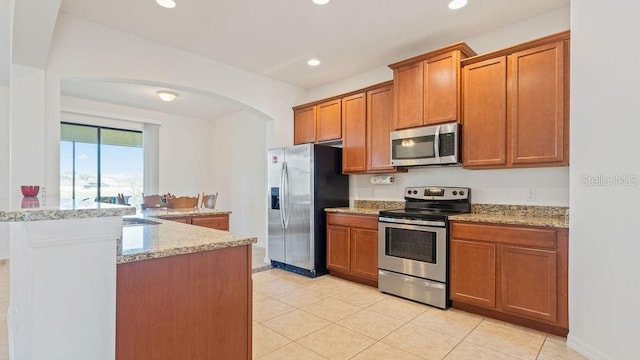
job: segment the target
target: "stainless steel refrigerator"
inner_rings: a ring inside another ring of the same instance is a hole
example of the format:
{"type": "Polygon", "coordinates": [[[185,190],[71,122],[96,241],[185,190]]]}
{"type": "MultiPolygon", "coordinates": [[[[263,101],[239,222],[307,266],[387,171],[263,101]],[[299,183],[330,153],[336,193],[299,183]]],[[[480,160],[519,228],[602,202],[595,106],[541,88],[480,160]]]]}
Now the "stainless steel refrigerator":
{"type": "Polygon", "coordinates": [[[348,176],[342,174],[342,149],[338,148],[313,144],[305,144],[288,147],[268,150],[268,194],[269,198],[268,221],[268,254],[273,266],[314,277],[326,273],[326,216],[324,209],[328,207],[343,207],[349,205],[349,185],[348,176]]]}

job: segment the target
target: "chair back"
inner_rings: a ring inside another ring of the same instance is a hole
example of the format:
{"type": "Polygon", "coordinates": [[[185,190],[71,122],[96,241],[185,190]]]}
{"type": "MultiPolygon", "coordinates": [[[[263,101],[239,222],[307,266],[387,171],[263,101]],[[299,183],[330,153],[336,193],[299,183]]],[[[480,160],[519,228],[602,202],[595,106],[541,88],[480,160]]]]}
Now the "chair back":
{"type": "Polygon", "coordinates": [[[144,196],[144,193],[143,196],[143,204],[142,202],[141,207],[142,209],[151,208],[160,208],[161,206],[161,199],[160,195],[152,195],[144,196]]]}
{"type": "Polygon", "coordinates": [[[203,191],[202,196],[201,207],[204,208],[215,209],[216,204],[218,196],[218,191],[214,194],[206,195],[203,191]]]}
{"type": "Polygon", "coordinates": [[[181,208],[195,208],[198,206],[199,196],[191,197],[183,196],[181,197],[177,197],[169,199],[168,200],[168,207],[176,209],[181,208]]]}

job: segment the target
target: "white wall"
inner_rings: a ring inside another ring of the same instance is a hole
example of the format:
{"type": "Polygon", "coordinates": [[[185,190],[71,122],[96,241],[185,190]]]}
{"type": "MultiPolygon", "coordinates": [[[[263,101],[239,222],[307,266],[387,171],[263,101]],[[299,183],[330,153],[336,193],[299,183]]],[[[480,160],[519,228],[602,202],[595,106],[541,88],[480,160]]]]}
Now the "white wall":
{"type": "MultiPolygon", "coordinates": [[[[47,188],[59,189],[59,142],[60,80],[67,78],[86,78],[131,79],[176,85],[224,96],[244,104],[265,114],[274,120],[276,129],[273,134],[275,143],[281,145],[291,145],[293,137],[292,116],[291,105],[298,103],[303,90],[299,88],[157,43],[121,32],[62,13],[58,18],[47,69],[46,96],[47,103],[46,126],[46,145],[47,153],[46,164],[47,188]]],[[[182,133],[183,139],[191,135],[182,133]]],[[[164,185],[174,186],[174,182],[164,185]]]]}
{"type": "MultiPolygon", "coordinates": [[[[480,54],[500,49],[569,29],[570,23],[569,18],[570,11],[569,6],[544,14],[476,36],[468,38],[462,38],[458,41],[465,41],[476,53],[480,54]]],[[[394,72],[387,66],[383,66],[336,82],[309,89],[304,95],[303,99],[298,104],[309,102],[352,91],[386,81],[392,80],[394,72]]],[[[438,48],[426,48],[420,53],[425,53],[438,48]]],[[[404,59],[396,59],[400,61],[404,59]]]]}
{"type": "MultiPolygon", "coordinates": [[[[10,128],[10,112],[9,108],[10,98],[10,91],[9,87],[0,85],[0,198],[9,196],[10,178],[10,138],[9,134],[10,128]]],[[[9,257],[9,223],[0,223],[0,259],[5,259],[9,257]]]]}
{"type": "MultiPolygon", "coordinates": [[[[472,187],[472,202],[478,203],[569,206],[569,167],[551,168],[493,170],[469,170],[458,168],[431,168],[411,169],[408,173],[396,175],[396,182],[391,185],[370,185],[370,175],[358,175],[350,177],[350,200],[362,199],[403,200],[403,187],[429,185],[472,187]],[[530,188],[536,189],[536,201],[527,201],[527,195],[530,188]]],[[[569,29],[569,6],[474,37],[460,40],[466,42],[479,54],[499,49],[569,29]]],[[[393,72],[385,66],[356,76],[309,90],[305,97],[306,102],[354,90],[393,79],[393,72]]],[[[435,49],[423,49],[427,52],[435,49]]]]}
{"type": "Polygon", "coordinates": [[[125,117],[131,117],[138,118],[142,121],[147,120],[161,122],[159,142],[160,146],[159,179],[159,189],[160,193],[170,192],[177,195],[193,196],[204,191],[211,186],[211,176],[209,165],[216,154],[211,149],[211,139],[209,135],[211,123],[210,121],[112,104],[65,96],[61,100],[62,107],[87,110],[108,114],[113,114],[115,119],[109,119],[72,114],[62,114],[61,120],[93,125],[100,125],[135,130],[142,130],[142,122],[116,120],[125,117]]]}
{"type": "Polygon", "coordinates": [[[257,113],[246,111],[242,111],[237,113],[222,117],[213,121],[211,129],[211,151],[214,155],[210,168],[212,179],[211,185],[204,190],[208,192],[219,192],[219,199],[216,207],[220,209],[228,209],[232,211],[230,218],[230,232],[258,236],[258,245],[265,246],[267,236],[266,231],[266,225],[267,211],[265,203],[266,165],[267,137],[269,124],[273,122],[265,116],[257,113]]]}
{"type": "Polygon", "coordinates": [[[387,185],[374,185],[369,182],[372,175],[360,175],[350,176],[350,200],[360,199],[362,200],[371,199],[402,201],[405,187],[412,186],[453,186],[468,187],[472,189],[472,203],[511,204],[561,206],[569,206],[569,171],[567,167],[518,169],[474,170],[469,170],[458,167],[435,167],[427,168],[410,169],[408,173],[394,174],[395,183],[387,185]],[[527,201],[529,189],[534,189],[536,194],[535,201],[527,201]]]}
{"type": "Polygon", "coordinates": [[[9,195],[14,196],[21,196],[20,185],[36,185],[43,186],[45,178],[44,168],[36,164],[44,164],[45,154],[45,148],[44,141],[45,137],[44,124],[45,103],[44,90],[45,75],[43,70],[14,64],[11,71],[10,103],[11,123],[10,133],[11,155],[11,171],[9,195]]]}
{"type": "Polygon", "coordinates": [[[571,130],[572,163],[571,167],[569,289],[570,330],[568,343],[592,359],[640,359],[638,344],[640,329],[640,288],[638,284],[640,244],[638,240],[638,205],[640,201],[640,148],[638,144],[638,80],[640,76],[640,49],[635,45],[640,27],[637,18],[638,5],[613,6],[607,2],[595,0],[572,1],[571,16],[572,37],[571,130]],[[635,176],[635,181],[618,183],[612,182],[614,177],[635,176]]]}

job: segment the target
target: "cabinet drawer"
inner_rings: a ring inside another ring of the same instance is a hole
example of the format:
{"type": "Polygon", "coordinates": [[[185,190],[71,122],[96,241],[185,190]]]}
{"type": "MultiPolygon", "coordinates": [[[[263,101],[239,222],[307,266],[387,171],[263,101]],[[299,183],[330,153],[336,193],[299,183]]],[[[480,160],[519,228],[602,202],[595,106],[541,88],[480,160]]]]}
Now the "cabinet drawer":
{"type": "Polygon", "coordinates": [[[378,229],[378,216],[374,215],[359,215],[347,214],[327,213],[327,224],[360,228],[376,230],[378,229]]]}
{"type": "Polygon", "coordinates": [[[206,227],[220,230],[229,231],[229,218],[225,214],[221,216],[193,217],[191,223],[194,225],[206,227]]]}
{"type": "Polygon", "coordinates": [[[476,240],[507,244],[524,245],[543,248],[548,248],[555,249],[557,245],[556,242],[556,229],[529,228],[504,225],[483,225],[453,222],[451,226],[451,238],[476,240]]]}

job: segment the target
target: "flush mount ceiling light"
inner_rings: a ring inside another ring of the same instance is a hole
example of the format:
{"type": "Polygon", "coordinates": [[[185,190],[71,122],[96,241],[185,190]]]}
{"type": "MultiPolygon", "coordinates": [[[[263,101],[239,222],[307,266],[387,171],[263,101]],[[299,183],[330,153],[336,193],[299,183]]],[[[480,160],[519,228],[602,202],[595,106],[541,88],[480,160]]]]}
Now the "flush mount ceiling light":
{"type": "Polygon", "coordinates": [[[451,0],[449,4],[448,5],[449,8],[453,10],[459,9],[467,5],[467,0],[451,0]]]}
{"type": "Polygon", "coordinates": [[[175,1],[173,0],[156,0],[157,4],[165,8],[174,8],[176,5],[175,1]]]}
{"type": "Polygon", "coordinates": [[[320,65],[320,61],[317,59],[311,59],[307,61],[307,63],[309,66],[313,66],[314,67],[320,65]]]}
{"type": "Polygon", "coordinates": [[[313,2],[314,3],[319,5],[323,5],[327,4],[330,0],[312,0],[313,2]]]}
{"type": "Polygon", "coordinates": [[[164,90],[155,91],[157,92],[155,93],[164,101],[165,101],[169,102],[174,100],[179,94],[175,92],[171,91],[164,90]]]}

